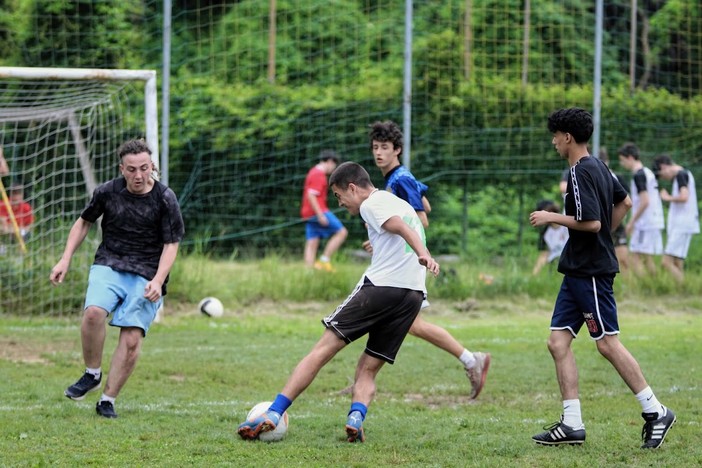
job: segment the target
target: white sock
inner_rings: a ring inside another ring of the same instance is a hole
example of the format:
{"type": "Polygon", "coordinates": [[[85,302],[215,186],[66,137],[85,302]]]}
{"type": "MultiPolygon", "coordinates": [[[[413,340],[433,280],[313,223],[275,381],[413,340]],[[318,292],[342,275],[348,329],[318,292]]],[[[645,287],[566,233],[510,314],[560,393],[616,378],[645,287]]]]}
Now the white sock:
{"type": "Polygon", "coordinates": [[[330,262],[330,258],[325,255],[321,255],[320,257],[320,261],[326,263],[330,262]]]}
{"type": "Polygon", "coordinates": [[[636,397],[642,407],[642,413],[658,413],[659,419],[663,414],[663,410],[662,406],[649,386],[637,394],[636,393],[636,397]]]}
{"type": "Polygon", "coordinates": [[[472,353],[466,349],[465,348],[459,359],[463,364],[465,368],[469,369],[475,366],[476,362],[476,361],[472,353]]]}
{"type": "Polygon", "coordinates": [[[102,393],[102,395],[100,399],[100,401],[108,401],[113,404],[115,403],[116,397],[111,397],[107,395],[104,393],[102,393]]]}
{"type": "Polygon", "coordinates": [[[101,377],[101,367],[95,368],[87,368],[86,366],[86,370],[85,372],[90,374],[94,376],[97,380],[98,379],[101,377]]]}
{"type": "Polygon", "coordinates": [[[573,399],[569,400],[563,400],[563,422],[564,424],[573,428],[579,428],[583,425],[581,411],[581,407],[579,399],[573,399]]]}

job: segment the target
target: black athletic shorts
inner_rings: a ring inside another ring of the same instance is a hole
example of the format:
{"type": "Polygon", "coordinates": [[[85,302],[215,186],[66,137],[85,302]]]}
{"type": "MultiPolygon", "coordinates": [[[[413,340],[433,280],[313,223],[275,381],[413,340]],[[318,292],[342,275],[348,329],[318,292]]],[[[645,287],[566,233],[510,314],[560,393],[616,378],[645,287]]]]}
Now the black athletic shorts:
{"type": "Polygon", "coordinates": [[[350,343],[368,334],[368,340],[366,346],[365,353],[389,363],[393,364],[398,351],[419,311],[424,298],[423,292],[414,290],[395,287],[381,287],[373,285],[368,278],[364,278],[364,282],[356,287],[348,297],[333,313],[322,320],[323,325],[332,331],[344,341],[350,343]]]}

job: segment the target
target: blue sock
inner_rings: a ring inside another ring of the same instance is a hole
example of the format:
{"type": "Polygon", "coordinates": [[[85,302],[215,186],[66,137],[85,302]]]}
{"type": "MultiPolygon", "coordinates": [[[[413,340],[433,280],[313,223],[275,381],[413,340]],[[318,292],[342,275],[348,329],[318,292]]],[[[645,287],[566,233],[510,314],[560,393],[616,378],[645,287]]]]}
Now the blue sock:
{"type": "Polygon", "coordinates": [[[352,402],[351,407],[348,414],[350,414],[355,411],[358,411],[361,415],[363,420],[365,420],[366,415],[367,411],[367,407],[363,404],[359,402],[352,402]]]}
{"type": "Polygon", "coordinates": [[[292,401],[282,394],[277,394],[276,398],[269,408],[269,410],[274,411],[281,415],[292,405],[292,401]]]}

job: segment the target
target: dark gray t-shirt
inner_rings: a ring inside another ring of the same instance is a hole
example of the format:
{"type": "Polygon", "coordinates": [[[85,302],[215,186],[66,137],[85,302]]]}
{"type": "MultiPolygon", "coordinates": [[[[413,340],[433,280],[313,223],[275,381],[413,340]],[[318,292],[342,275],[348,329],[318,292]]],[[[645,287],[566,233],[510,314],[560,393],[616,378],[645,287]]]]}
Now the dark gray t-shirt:
{"type": "Polygon", "coordinates": [[[153,278],[157,271],[164,244],[180,242],[184,235],[184,225],[177,198],[171,189],[156,180],[151,192],[144,194],[133,194],[128,191],[124,177],[119,177],[101,185],[94,191],[92,199],[81,214],[81,218],[94,224],[101,215],[103,239],[95,254],[95,264],[107,266],[116,270],[137,274],[149,280],[153,278]]]}

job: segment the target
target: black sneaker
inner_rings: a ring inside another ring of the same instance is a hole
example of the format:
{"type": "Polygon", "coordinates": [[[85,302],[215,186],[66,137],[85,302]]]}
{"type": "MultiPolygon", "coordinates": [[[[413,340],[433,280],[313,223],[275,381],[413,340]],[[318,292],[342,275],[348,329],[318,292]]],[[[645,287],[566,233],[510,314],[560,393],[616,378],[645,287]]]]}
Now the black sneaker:
{"type": "Polygon", "coordinates": [[[114,405],[109,401],[99,401],[96,405],[96,410],[97,414],[106,418],[117,418],[118,416],[114,409],[114,405]]]}
{"type": "Polygon", "coordinates": [[[81,400],[85,398],[86,394],[99,388],[101,381],[101,376],[96,378],[91,374],[86,372],[77,382],[67,388],[64,392],[65,396],[74,400],[81,400]]]}
{"type": "Polygon", "coordinates": [[[547,431],[533,436],[532,438],[537,444],[546,445],[559,445],[563,444],[574,445],[579,445],[584,443],[586,436],[584,425],[582,425],[577,429],[566,425],[563,423],[561,417],[561,421],[557,422],[550,426],[546,426],[543,428],[547,431]]]}
{"type": "Polygon", "coordinates": [[[664,414],[659,418],[657,413],[641,413],[646,422],[644,424],[642,431],[642,436],[643,444],[640,448],[649,448],[654,449],[660,447],[670,429],[676,421],[676,417],[673,411],[663,406],[664,414]]]}

